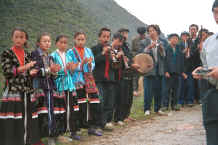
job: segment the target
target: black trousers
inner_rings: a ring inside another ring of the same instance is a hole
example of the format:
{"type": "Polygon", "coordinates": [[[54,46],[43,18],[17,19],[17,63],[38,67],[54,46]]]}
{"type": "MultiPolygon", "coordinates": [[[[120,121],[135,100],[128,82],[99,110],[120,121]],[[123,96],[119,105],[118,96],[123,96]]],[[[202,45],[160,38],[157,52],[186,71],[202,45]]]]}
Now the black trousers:
{"type": "Polygon", "coordinates": [[[179,76],[176,74],[170,74],[170,78],[165,78],[166,82],[166,86],[164,87],[163,94],[163,107],[164,107],[168,108],[170,103],[169,101],[171,100],[171,108],[174,109],[175,107],[178,103],[179,99],[179,95],[177,90],[179,85],[179,76]],[[171,95],[171,99],[170,98],[171,95]]]}
{"type": "Polygon", "coordinates": [[[115,104],[115,83],[113,82],[96,82],[96,84],[99,90],[100,95],[101,103],[98,109],[101,120],[98,120],[98,127],[99,125],[103,128],[106,124],[107,123],[111,122],[113,119],[113,112],[115,104]]]}
{"type": "Polygon", "coordinates": [[[124,121],[130,114],[133,101],[133,81],[131,80],[120,80],[118,84],[116,86],[116,97],[114,117],[114,121],[116,122],[120,121],[124,121]]]}
{"type": "Polygon", "coordinates": [[[218,110],[218,104],[217,106],[218,100],[218,91],[215,87],[211,86],[210,85],[207,91],[204,95],[202,99],[202,103],[203,121],[206,132],[207,141],[207,145],[218,145],[218,110]]]}
{"type": "MultiPolygon", "coordinates": [[[[80,105],[79,103],[79,109],[77,123],[79,128],[96,128],[98,125],[98,121],[101,120],[101,115],[99,115],[99,105],[101,104],[97,103],[88,103],[90,104],[85,103],[81,103],[80,105]],[[88,113],[88,117],[87,115],[88,113]]],[[[79,89],[81,90],[77,90],[77,97],[80,98],[84,98],[86,95],[85,89],[79,89]]],[[[89,94],[89,98],[92,98],[92,95],[98,95],[96,94],[89,94]]]]}

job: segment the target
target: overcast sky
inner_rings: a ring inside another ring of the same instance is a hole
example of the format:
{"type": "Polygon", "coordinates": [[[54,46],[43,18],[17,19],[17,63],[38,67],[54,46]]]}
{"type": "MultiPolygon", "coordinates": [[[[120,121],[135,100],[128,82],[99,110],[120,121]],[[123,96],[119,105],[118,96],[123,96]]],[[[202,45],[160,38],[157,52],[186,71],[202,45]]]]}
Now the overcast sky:
{"type": "Polygon", "coordinates": [[[147,24],[159,24],[160,27],[163,33],[167,34],[172,33],[180,33],[185,30],[187,31],[188,29],[189,24],[195,23],[214,32],[218,32],[218,27],[215,23],[211,10],[214,0],[115,0],[119,4],[126,9],[132,14],[139,18],[142,21],[147,24]]]}

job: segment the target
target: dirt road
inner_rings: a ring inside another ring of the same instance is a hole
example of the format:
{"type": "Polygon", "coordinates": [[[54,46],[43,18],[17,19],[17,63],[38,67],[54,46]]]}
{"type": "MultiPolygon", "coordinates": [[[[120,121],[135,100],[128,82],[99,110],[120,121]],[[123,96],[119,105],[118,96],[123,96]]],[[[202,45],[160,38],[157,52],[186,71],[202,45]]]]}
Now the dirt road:
{"type": "Polygon", "coordinates": [[[205,134],[204,129],[202,125],[202,121],[201,106],[198,105],[192,108],[186,108],[181,111],[177,112],[170,112],[168,116],[158,116],[151,119],[147,119],[130,123],[124,127],[121,127],[112,132],[106,132],[107,135],[99,138],[95,137],[90,137],[88,142],[84,141],[81,145],[206,145],[205,140],[205,134]]]}

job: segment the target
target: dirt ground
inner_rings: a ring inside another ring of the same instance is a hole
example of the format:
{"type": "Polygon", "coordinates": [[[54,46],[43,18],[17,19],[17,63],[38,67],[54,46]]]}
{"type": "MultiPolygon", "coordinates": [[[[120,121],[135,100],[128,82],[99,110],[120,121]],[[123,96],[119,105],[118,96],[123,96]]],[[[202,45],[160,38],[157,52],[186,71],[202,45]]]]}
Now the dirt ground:
{"type": "Polygon", "coordinates": [[[206,145],[204,129],[202,125],[202,121],[201,106],[200,105],[190,108],[185,108],[178,112],[169,112],[168,116],[156,116],[149,119],[145,119],[132,122],[129,123],[123,127],[118,127],[112,132],[105,132],[105,135],[101,137],[88,137],[86,141],[83,141],[78,144],[83,145],[206,145]]]}

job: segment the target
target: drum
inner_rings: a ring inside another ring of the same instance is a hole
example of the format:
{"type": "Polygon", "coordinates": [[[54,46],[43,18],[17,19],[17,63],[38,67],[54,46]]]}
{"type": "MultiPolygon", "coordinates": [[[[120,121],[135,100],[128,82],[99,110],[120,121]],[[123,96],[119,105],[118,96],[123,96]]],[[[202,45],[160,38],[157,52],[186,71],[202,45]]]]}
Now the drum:
{"type": "Polygon", "coordinates": [[[136,55],[133,59],[133,63],[139,65],[139,67],[136,71],[142,75],[143,75],[149,72],[153,69],[153,60],[151,56],[147,54],[143,53],[136,55]]]}

